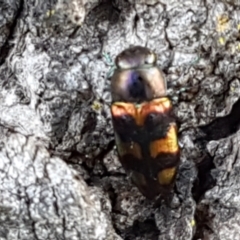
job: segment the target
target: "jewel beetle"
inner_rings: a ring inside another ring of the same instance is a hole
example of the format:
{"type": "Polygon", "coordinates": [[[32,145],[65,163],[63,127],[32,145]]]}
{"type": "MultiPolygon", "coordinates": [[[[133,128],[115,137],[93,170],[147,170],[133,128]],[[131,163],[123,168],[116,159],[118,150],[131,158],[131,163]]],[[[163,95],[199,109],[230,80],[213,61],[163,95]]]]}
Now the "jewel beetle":
{"type": "Polygon", "coordinates": [[[173,112],[171,100],[167,96],[167,85],[163,74],[160,68],[156,65],[157,59],[156,54],[148,48],[136,46],[125,50],[118,55],[115,60],[116,68],[111,80],[111,90],[112,98],[111,111],[117,149],[120,161],[123,167],[134,183],[142,194],[149,199],[152,199],[159,195],[163,195],[169,193],[172,189],[174,185],[178,168],[180,161],[180,154],[177,135],[177,129],[176,120],[173,112]]]}

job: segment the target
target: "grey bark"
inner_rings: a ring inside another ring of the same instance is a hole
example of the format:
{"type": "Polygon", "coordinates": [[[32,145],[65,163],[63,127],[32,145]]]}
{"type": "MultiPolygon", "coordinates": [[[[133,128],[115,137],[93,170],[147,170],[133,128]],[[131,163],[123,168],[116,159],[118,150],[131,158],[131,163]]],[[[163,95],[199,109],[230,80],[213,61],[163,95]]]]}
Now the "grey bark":
{"type": "Polygon", "coordinates": [[[110,239],[225,239],[240,239],[239,226],[240,193],[239,156],[239,96],[240,22],[239,1],[195,1],[159,0],[97,1],[64,0],[48,1],[0,0],[0,219],[0,239],[88,239],[93,240],[110,239]],[[153,202],[146,200],[130,182],[118,161],[115,148],[109,107],[111,102],[108,77],[111,73],[115,56],[130,45],[148,46],[158,54],[158,62],[166,76],[180,128],[180,136],[179,141],[182,148],[182,159],[172,203],[155,207],[153,202]]]}

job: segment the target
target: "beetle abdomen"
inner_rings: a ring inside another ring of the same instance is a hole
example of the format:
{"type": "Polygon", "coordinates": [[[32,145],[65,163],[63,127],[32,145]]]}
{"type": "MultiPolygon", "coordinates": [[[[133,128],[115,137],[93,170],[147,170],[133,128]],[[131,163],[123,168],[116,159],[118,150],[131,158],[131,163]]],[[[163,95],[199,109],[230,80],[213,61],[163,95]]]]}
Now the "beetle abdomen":
{"type": "Polygon", "coordinates": [[[117,102],[113,103],[111,108],[116,142],[120,160],[123,166],[130,175],[132,175],[133,180],[143,194],[149,198],[152,198],[163,190],[163,188],[169,188],[174,182],[179,161],[179,150],[175,120],[172,114],[172,108],[170,100],[165,97],[135,105],[134,103],[117,102]]]}

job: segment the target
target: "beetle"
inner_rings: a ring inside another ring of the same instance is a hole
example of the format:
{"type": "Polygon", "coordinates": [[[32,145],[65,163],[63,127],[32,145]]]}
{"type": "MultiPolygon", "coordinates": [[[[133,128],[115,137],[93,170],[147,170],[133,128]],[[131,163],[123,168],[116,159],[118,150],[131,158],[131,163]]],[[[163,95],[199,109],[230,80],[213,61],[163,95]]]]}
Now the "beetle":
{"type": "Polygon", "coordinates": [[[115,62],[116,68],[111,80],[111,91],[112,97],[111,112],[116,144],[120,162],[127,173],[143,195],[149,199],[153,199],[159,195],[163,196],[171,192],[174,185],[179,164],[180,164],[180,152],[178,142],[178,133],[176,121],[173,111],[171,100],[167,96],[167,85],[163,73],[156,63],[157,59],[156,54],[148,48],[139,46],[135,46],[127,49],[122,52],[116,57],[115,62]]]}

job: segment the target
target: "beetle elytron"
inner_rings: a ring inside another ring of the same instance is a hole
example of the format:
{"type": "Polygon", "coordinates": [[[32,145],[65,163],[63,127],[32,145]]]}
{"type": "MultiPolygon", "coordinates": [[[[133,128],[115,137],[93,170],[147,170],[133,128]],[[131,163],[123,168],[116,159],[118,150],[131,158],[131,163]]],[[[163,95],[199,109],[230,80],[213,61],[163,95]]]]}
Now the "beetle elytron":
{"type": "Polygon", "coordinates": [[[112,78],[111,85],[112,101],[111,110],[117,148],[120,161],[122,165],[142,194],[151,199],[155,198],[159,194],[163,195],[171,190],[174,184],[178,167],[180,160],[179,148],[177,136],[177,129],[174,114],[173,116],[171,101],[166,95],[167,86],[162,72],[156,65],[157,57],[151,50],[143,47],[137,46],[125,50],[116,57],[115,63],[117,67],[112,78]]]}

